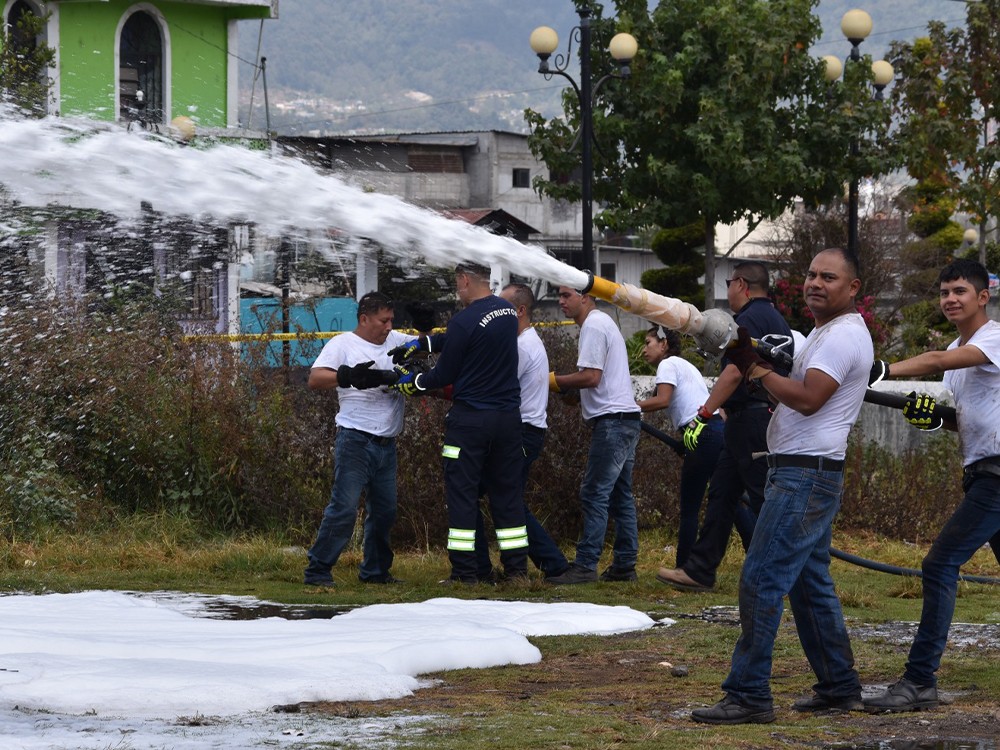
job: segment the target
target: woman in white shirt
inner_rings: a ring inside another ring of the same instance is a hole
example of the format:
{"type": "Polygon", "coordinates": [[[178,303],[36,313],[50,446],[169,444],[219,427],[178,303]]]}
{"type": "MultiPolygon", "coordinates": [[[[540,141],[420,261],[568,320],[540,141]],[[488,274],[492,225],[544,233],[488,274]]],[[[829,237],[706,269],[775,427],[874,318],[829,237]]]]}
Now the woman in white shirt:
{"type": "MultiPolygon", "coordinates": [[[[681,356],[681,338],[678,332],[655,326],[646,333],[643,355],[647,362],[656,367],[655,392],[651,397],[637,402],[643,413],[666,409],[672,428],[681,434],[689,426],[695,426],[699,408],[708,398],[708,391],[702,373],[681,356]]],[[[689,449],[684,455],[680,483],[680,514],[676,558],[676,567],[683,566],[697,537],[700,509],[723,443],[723,421],[717,410],[708,420],[701,420],[701,427],[693,450],[689,449]]]]}

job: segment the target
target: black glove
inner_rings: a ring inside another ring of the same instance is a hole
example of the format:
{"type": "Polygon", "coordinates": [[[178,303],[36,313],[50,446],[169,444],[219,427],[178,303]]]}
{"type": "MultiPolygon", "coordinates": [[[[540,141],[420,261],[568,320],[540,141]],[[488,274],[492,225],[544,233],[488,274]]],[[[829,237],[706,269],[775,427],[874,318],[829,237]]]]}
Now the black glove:
{"type": "Polygon", "coordinates": [[[930,394],[918,394],[913,390],[907,396],[908,402],[903,409],[903,416],[913,426],[925,431],[931,431],[939,429],[943,424],[943,420],[940,416],[933,414],[936,401],[930,394]]]}
{"type": "Polygon", "coordinates": [[[432,330],[435,326],[436,318],[433,307],[426,303],[422,302],[415,302],[407,305],[406,310],[410,314],[413,328],[420,332],[427,332],[432,330]]]}
{"type": "Polygon", "coordinates": [[[869,388],[880,382],[884,379],[890,376],[890,364],[880,359],[876,359],[870,371],[868,386],[869,388]]]}
{"type": "Polygon", "coordinates": [[[763,376],[769,371],[773,371],[774,367],[760,356],[755,349],[751,338],[746,328],[740,326],[737,330],[737,338],[735,343],[731,343],[725,351],[725,355],[731,363],[735,365],[748,383],[763,376]]]}
{"type": "Polygon", "coordinates": [[[406,341],[403,344],[388,351],[388,353],[395,365],[400,365],[405,362],[412,361],[415,355],[420,352],[431,352],[431,343],[429,338],[425,336],[420,337],[406,341]]]}
{"type": "Polygon", "coordinates": [[[386,370],[372,369],[374,361],[368,361],[354,366],[342,365],[337,370],[338,385],[345,388],[352,387],[356,389],[367,389],[374,388],[384,385],[392,385],[397,382],[398,376],[395,370],[386,370]]]}

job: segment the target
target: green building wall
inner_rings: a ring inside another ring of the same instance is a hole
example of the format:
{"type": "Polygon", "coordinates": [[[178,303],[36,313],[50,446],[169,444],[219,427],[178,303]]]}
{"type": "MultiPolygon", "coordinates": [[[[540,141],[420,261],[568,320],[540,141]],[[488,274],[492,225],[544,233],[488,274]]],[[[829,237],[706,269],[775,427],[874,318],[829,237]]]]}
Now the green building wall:
{"type": "Polygon", "coordinates": [[[131,0],[110,0],[106,2],[59,3],[59,109],[62,116],[84,115],[103,120],[116,120],[115,98],[118,73],[115,61],[116,32],[126,11],[138,5],[143,9],[154,7],[161,13],[167,27],[165,44],[169,44],[169,80],[164,81],[165,89],[170,91],[170,108],[166,115],[166,121],[180,115],[189,116],[202,126],[223,127],[227,126],[228,44],[228,21],[236,18],[261,17],[262,9],[230,6],[207,6],[188,3],[153,1],[139,4],[131,0]]]}

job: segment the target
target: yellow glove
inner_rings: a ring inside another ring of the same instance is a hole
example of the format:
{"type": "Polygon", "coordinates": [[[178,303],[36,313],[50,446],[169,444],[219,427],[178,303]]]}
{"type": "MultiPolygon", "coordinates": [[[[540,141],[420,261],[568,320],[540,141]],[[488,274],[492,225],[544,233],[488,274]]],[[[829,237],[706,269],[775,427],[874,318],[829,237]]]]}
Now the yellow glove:
{"type": "Polygon", "coordinates": [[[908,401],[903,410],[903,416],[913,426],[925,431],[935,431],[943,425],[943,418],[933,413],[937,401],[930,395],[912,391],[907,395],[908,401]]]}
{"type": "Polygon", "coordinates": [[[556,374],[553,370],[549,374],[549,391],[555,393],[561,392],[561,390],[557,383],[556,378],[556,374]]]}

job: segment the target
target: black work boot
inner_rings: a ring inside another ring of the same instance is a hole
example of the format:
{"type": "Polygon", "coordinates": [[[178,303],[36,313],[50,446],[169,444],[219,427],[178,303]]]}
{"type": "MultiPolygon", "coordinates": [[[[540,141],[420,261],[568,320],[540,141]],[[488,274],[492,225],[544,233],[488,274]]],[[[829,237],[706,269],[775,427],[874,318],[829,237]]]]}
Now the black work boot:
{"type": "Polygon", "coordinates": [[[860,696],[832,697],[813,694],[812,696],[796,700],[791,707],[795,710],[802,712],[840,712],[861,711],[864,707],[860,696]]]}
{"type": "Polygon", "coordinates": [[[881,694],[863,700],[865,710],[871,713],[886,712],[906,712],[934,708],[939,705],[938,693],[935,686],[921,686],[914,683],[905,678],[902,678],[881,694]]]}
{"type": "Polygon", "coordinates": [[[550,576],[543,579],[548,583],[555,585],[569,585],[596,582],[598,578],[595,570],[584,567],[573,562],[565,572],[558,576],[550,576]]]}
{"type": "Polygon", "coordinates": [[[726,725],[752,723],[769,723],[775,720],[774,708],[756,708],[744,706],[727,695],[723,700],[711,707],[693,710],[691,715],[693,720],[698,722],[721,725],[726,725]]]}

